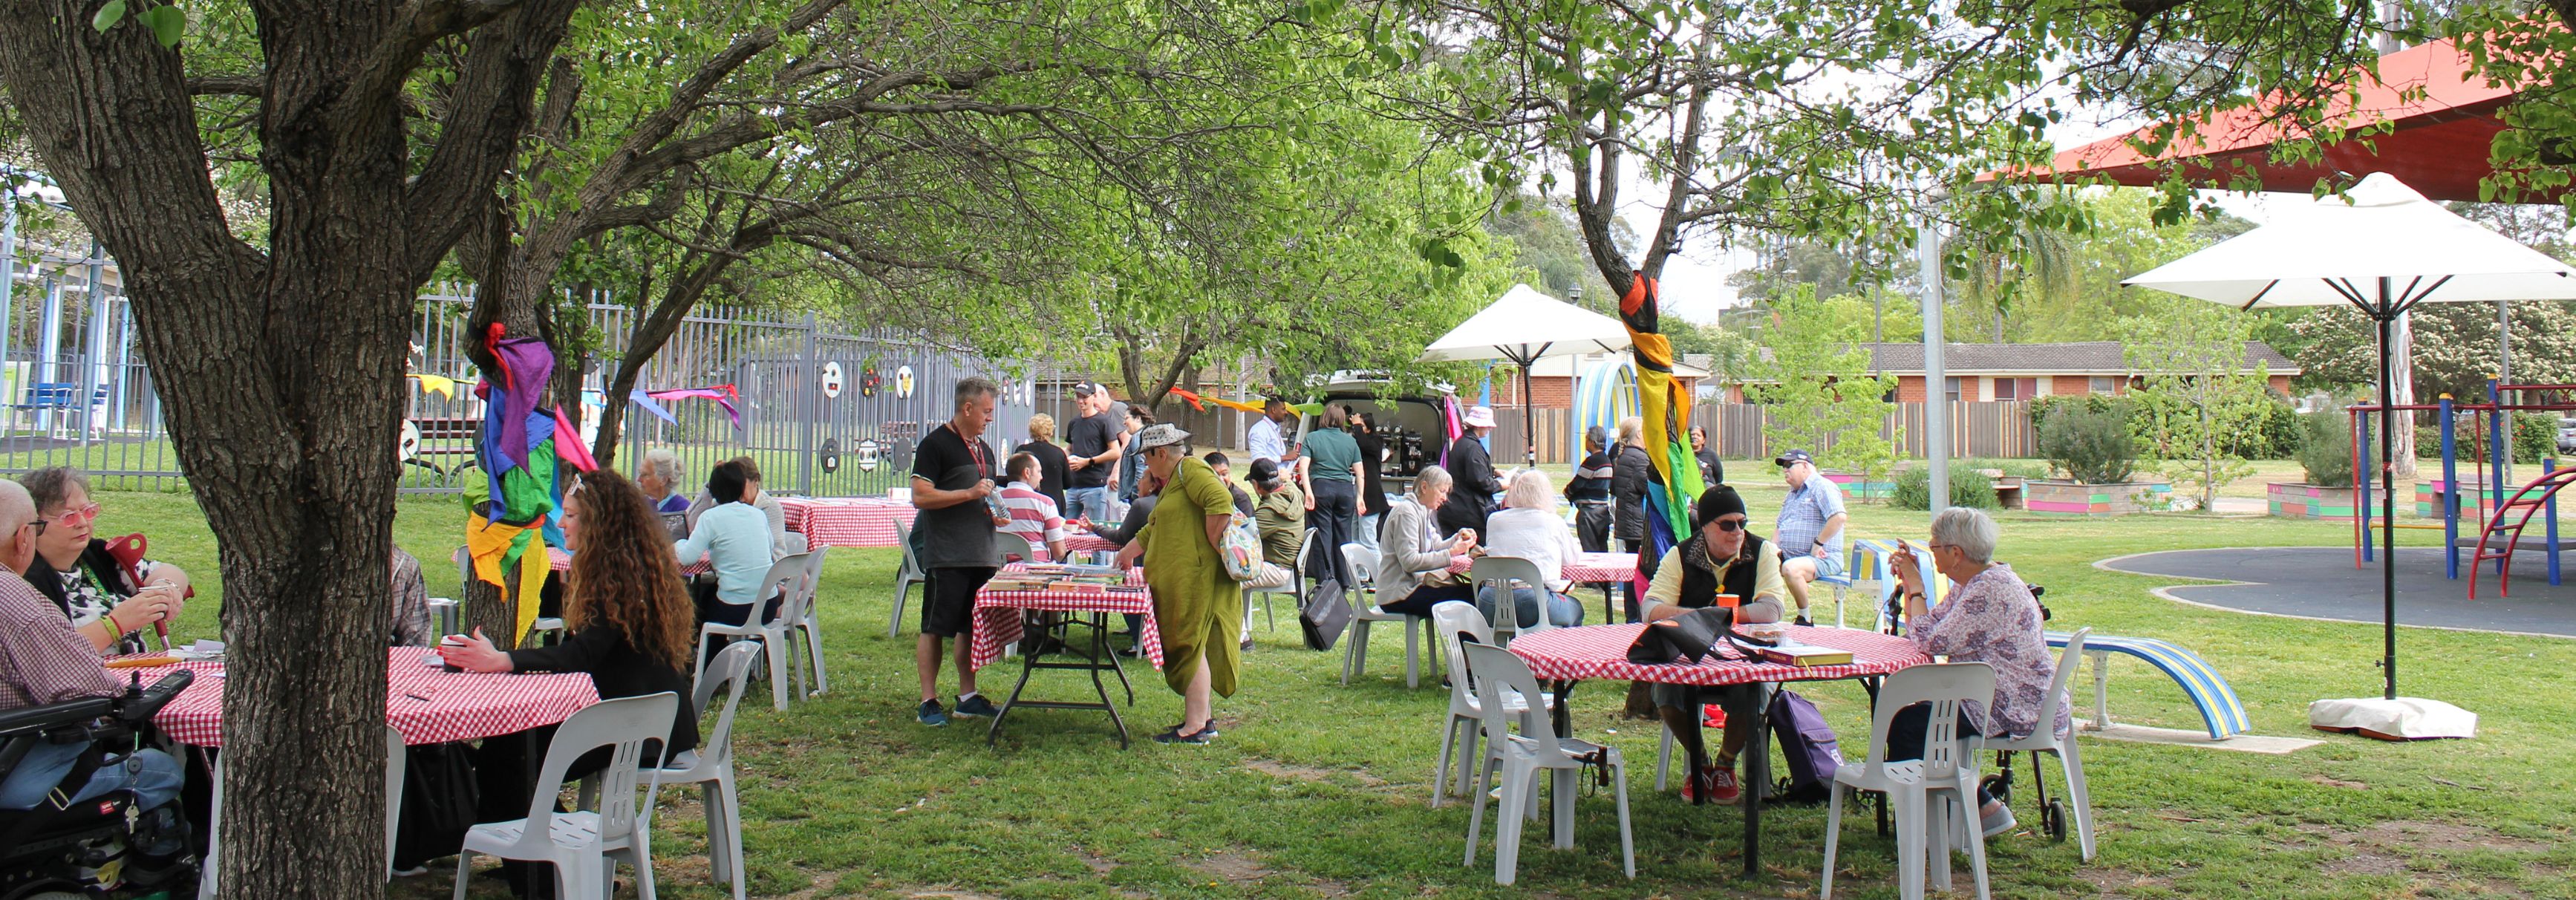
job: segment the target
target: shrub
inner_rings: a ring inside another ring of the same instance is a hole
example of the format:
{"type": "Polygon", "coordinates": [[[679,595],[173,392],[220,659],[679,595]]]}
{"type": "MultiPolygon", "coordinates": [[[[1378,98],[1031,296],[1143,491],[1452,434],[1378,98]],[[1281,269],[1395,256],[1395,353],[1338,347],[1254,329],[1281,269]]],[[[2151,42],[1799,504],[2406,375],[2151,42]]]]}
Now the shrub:
{"type": "Polygon", "coordinates": [[[2326,487],[2350,487],[2354,466],[2352,439],[2348,418],[2342,411],[2329,409],[2305,415],[2302,424],[2302,438],[2296,457],[2303,469],[2306,482],[2311,485],[2326,487]]]}
{"type": "Polygon", "coordinates": [[[2127,482],[2134,469],[2136,446],[2129,429],[2127,408],[2121,404],[2083,405],[2070,404],[2053,410],[2041,427],[2040,451],[2077,482],[2095,484],[2127,482]]]}
{"type": "MultiPolygon", "coordinates": [[[[1950,505],[1976,508],[1992,511],[2001,507],[1991,479],[1975,472],[1975,468],[1993,468],[1970,461],[1952,466],[1950,482],[1950,505]]],[[[1900,510],[1928,511],[1930,507],[1930,474],[1928,466],[1913,466],[1896,473],[1891,504],[1900,510]]]]}
{"type": "Polygon", "coordinates": [[[2275,394],[2274,402],[2267,404],[2244,431],[2228,444],[2235,456],[2246,459],[2286,459],[2296,457],[2304,443],[2305,418],[2275,394]]]}
{"type": "Polygon", "coordinates": [[[2513,426],[2513,445],[2517,463],[2537,463],[2544,459],[2559,458],[2556,441],[2559,428],[2559,413],[2525,412],[2516,415],[2513,426]]]}

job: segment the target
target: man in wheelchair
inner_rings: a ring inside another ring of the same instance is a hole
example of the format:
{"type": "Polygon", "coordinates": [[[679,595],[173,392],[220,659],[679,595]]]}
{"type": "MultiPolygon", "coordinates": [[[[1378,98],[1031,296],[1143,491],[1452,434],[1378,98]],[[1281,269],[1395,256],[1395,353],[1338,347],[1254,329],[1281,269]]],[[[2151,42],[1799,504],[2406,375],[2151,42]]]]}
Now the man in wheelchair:
{"type": "Polygon", "coordinates": [[[35,534],[43,527],[25,490],[12,480],[0,482],[0,601],[0,900],[45,896],[99,896],[112,889],[150,890],[193,882],[195,871],[186,824],[176,804],[185,770],[170,754],[144,745],[158,736],[149,726],[152,715],[188,683],[188,672],[168,676],[148,690],[130,689],[109,673],[88,641],[72,629],[66,616],[18,576],[33,559],[35,534]]]}

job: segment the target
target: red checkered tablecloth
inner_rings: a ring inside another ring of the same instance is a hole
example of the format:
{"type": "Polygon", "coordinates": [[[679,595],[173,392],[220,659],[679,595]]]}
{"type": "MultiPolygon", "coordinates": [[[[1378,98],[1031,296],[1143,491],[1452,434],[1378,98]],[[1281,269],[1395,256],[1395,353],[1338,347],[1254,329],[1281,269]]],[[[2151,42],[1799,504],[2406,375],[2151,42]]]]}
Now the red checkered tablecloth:
{"type": "MultiPolygon", "coordinates": [[[[449,673],[420,661],[432,652],[429,648],[399,647],[388,650],[387,721],[404,735],[407,744],[419,745],[485,738],[558,723],[599,699],[588,674],[493,674],[449,673]]],[[[197,679],[158,713],[154,721],[176,742],[217,748],[222,745],[223,661],[188,662],[136,670],[147,685],[176,668],[195,670],[197,679]]]]}
{"type": "MultiPolygon", "coordinates": [[[[1099,612],[1141,615],[1138,642],[1146,659],[1158,670],[1163,666],[1163,652],[1151,597],[1140,569],[1130,569],[1124,585],[1135,591],[1113,591],[1103,588],[1028,591],[984,589],[977,594],[970,645],[970,664],[978,670],[1003,657],[1004,649],[1023,638],[1022,611],[1099,612]]],[[[1014,564],[1001,570],[1002,576],[1024,572],[1025,566],[1014,564]]]]}
{"type": "MultiPolygon", "coordinates": [[[[560,548],[548,547],[550,570],[559,573],[567,572],[571,565],[572,555],[560,548]]],[[[700,560],[685,564],[681,568],[681,573],[685,576],[693,576],[713,572],[711,562],[703,556],[700,560]]]]}
{"type": "Polygon", "coordinates": [[[805,535],[812,546],[897,547],[896,526],[911,527],[916,511],[911,504],[880,498],[781,498],[779,502],[786,526],[805,535]]]}
{"type": "Polygon", "coordinates": [[[1853,651],[1855,662],[1845,665],[1808,667],[1707,657],[1695,664],[1638,665],[1627,661],[1626,653],[1646,624],[1622,624],[1553,629],[1515,638],[1507,648],[1527,662],[1536,677],[1551,680],[1607,679],[1704,686],[1813,680],[1830,680],[1885,675],[1932,660],[1904,638],[1853,629],[1789,627],[1789,634],[1797,643],[1853,651]]]}
{"type": "MultiPolygon", "coordinates": [[[[1564,563],[1559,576],[1578,583],[1619,582],[1634,580],[1637,576],[1636,557],[1629,553],[1582,553],[1564,563]]],[[[1450,569],[1453,573],[1466,574],[1472,569],[1474,557],[1466,555],[1452,557],[1450,569]]]]}
{"type": "Polygon", "coordinates": [[[1084,533],[1069,535],[1063,542],[1068,553],[1078,553],[1120,550],[1119,545],[1095,534],[1084,533]]]}

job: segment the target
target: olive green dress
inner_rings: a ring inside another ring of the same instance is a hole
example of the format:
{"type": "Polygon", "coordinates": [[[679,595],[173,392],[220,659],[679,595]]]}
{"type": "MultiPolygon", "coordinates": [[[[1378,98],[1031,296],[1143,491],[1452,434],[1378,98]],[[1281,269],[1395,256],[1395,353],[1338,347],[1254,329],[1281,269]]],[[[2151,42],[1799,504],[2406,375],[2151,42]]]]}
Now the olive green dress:
{"type": "Polygon", "coordinates": [[[1214,694],[1229,697],[1236,691],[1240,652],[1236,639],[1241,625],[1242,605],[1239,585],[1225,573],[1218,551],[1207,539],[1206,517],[1232,514],[1236,511],[1229,491],[1203,460],[1182,459],[1170,483],[1163,487],[1142,535],[1145,576],[1152,592],[1156,619],[1164,649],[1163,675],[1174,692],[1184,692],[1202,655],[1206,658],[1214,694]]]}

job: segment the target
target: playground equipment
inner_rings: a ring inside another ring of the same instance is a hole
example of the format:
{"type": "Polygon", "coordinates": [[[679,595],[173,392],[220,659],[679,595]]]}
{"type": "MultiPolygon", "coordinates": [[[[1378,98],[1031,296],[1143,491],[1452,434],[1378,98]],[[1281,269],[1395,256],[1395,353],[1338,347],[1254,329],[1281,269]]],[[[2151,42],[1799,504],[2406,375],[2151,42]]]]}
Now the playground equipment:
{"type": "MultiPolygon", "coordinates": [[[[2384,523],[2391,527],[2442,531],[2446,578],[2459,580],[2461,565],[2457,551],[2463,547],[2462,522],[2464,514],[2478,534],[2470,563],[2469,598],[2476,598],[2477,565],[2493,561],[2502,592],[2523,531],[2536,514],[2542,519],[2549,584],[2562,583],[2555,493],[2576,480],[2576,469],[2560,469],[2554,457],[2541,460],[2541,476],[2506,494],[2505,486],[2511,483],[2510,461],[2502,451],[2513,412],[2576,412],[2575,385],[2505,385],[2489,379],[2486,403],[2458,403],[2445,393],[2437,403],[2388,406],[2391,411],[2425,411],[2437,413],[2442,479],[2429,491],[2419,486],[2419,510],[2427,502],[2440,506],[2441,523],[2384,523]],[[2466,416],[2474,421],[2467,440],[2476,478],[2465,484],[2461,481],[2459,421],[2466,416]],[[2465,502],[2464,493],[2474,493],[2475,502],[2465,502]]],[[[2372,417],[2363,414],[2382,410],[2378,404],[2357,404],[2346,408],[2351,415],[2357,497],[2355,523],[2355,567],[2374,559],[2372,482],[2369,476],[2372,417]]]]}
{"type": "Polygon", "coordinates": [[[1580,460],[1584,457],[1583,434],[1588,427],[1600,426],[1615,439],[1617,424],[1622,418],[1640,415],[1641,404],[1637,393],[1635,368],[1625,355],[1614,355],[1606,359],[1584,366],[1576,384],[1572,427],[1568,429],[1568,460],[1580,460]]]}

